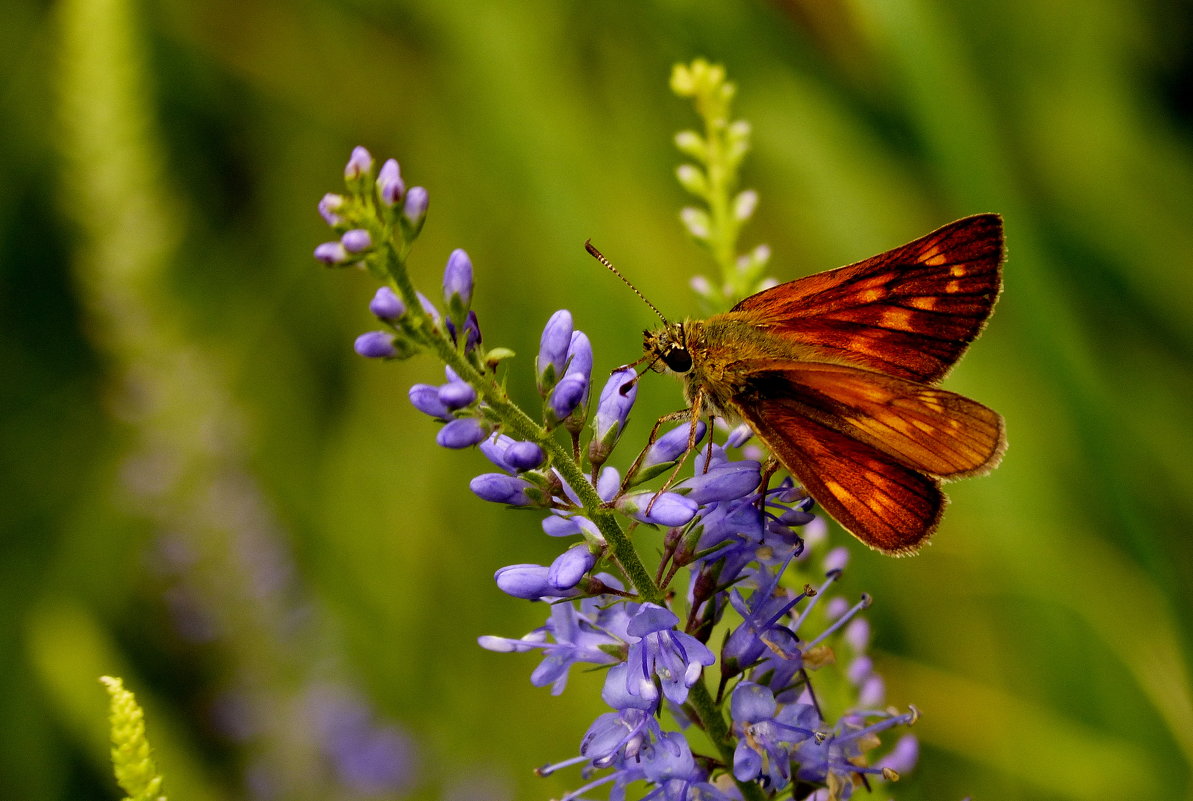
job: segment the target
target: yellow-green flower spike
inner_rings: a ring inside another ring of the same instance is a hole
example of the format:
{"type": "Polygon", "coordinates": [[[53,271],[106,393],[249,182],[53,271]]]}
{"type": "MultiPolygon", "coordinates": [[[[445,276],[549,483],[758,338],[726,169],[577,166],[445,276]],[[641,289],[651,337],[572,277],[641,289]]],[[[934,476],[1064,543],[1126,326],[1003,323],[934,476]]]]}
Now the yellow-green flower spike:
{"type": "Polygon", "coordinates": [[[163,778],[159,773],[151,755],[151,749],[145,733],[144,715],[133,694],[124,688],[120,678],[104,676],[100,678],[110,696],[111,753],[115,775],[119,785],[128,795],[127,801],[166,801],[166,797],[162,790],[163,778]]]}

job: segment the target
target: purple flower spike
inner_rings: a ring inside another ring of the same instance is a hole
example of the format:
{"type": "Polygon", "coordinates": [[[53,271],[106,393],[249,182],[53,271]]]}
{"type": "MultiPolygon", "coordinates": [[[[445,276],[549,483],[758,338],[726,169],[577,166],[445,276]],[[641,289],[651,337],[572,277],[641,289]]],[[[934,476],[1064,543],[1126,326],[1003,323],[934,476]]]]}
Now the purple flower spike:
{"type": "Polygon", "coordinates": [[[344,219],[338,214],[344,208],[345,198],[341,195],[332,193],[328,193],[323,196],[318,205],[318,210],[320,214],[329,225],[334,227],[343,223],[344,219]]]}
{"type": "Polygon", "coordinates": [[[457,304],[462,311],[459,316],[463,316],[463,311],[467,309],[471,302],[473,287],[473,268],[470,258],[463,249],[455,249],[450,255],[444,272],[443,287],[444,297],[450,309],[457,304]]]}
{"type": "Polygon", "coordinates": [[[393,343],[393,336],[389,332],[375,331],[363,334],[357,337],[354,344],[354,349],[358,354],[367,358],[388,358],[397,355],[397,351],[393,343]]]}
{"type": "Polygon", "coordinates": [[[376,183],[378,196],[384,205],[391,208],[400,202],[405,192],[405,186],[401,178],[398,162],[393,159],[388,159],[380,169],[376,183]]]}
{"type": "Polygon", "coordinates": [[[436,440],[440,446],[451,449],[462,449],[478,444],[488,436],[488,432],[476,418],[459,418],[449,422],[437,433],[436,440]]]}
{"type": "Polygon", "coordinates": [[[351,257],[347,250],[340,241],[322,243],[316,247],[313,254],[315,259],[329,265],[340,265],[346,263],[351,257]]]}
{"type": "Polygon", "coordinates": [[[372,240],[368,231],[363,229],[354,229],[344,233],[341,238],[341,243],[348,252],[355,255],[372,247],[372,240]]]}
{"type": "Polygon", "coordinates": [[[552,315],[542,333],[539,352],[536,358],[536,368],[540,392],[545,394],[563,375],[573,332],[572,316],[568,310],[559,310],[552,315]]]}
{"type": "Polygon", "coordinates": [[[367,149],[361,146],[357,146],[353,150],[344,172],[345,178],[350,181],[357,179],[371,171],[373,166],[374,161],[372,156],[367,149]]]}
{"type": "Polygon", "coordinates": [[[533,486],[523,479],[500,473],[485,473],[472,479],[469,486],[472,491],[483,500],[515,506],[530,506],[532,503],[525,491],[533,486]]]}
{"type": "Polygon", "coordinates": [[[393,290],[388,287],[381,287],[377,291],[369,305],[370,311],[379,319],[385,322],[396,322],[406,311],[405,306],[393,290]]]}

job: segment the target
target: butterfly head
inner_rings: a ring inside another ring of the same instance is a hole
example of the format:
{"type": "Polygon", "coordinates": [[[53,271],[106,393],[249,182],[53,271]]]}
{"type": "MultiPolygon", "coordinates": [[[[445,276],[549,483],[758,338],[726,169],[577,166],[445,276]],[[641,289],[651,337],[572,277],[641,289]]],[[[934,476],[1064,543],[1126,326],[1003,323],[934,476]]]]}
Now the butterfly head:
{"type": "Polygon", "coordinates": [[[653,331],[644,331],[643,347],[646,357],[652,360],[651,368],[659,373],[669,369],[679,374],[684,374],[691,370],[693,362],[688,346],[684,323],[670,323],[664,328],[653,331]]]}

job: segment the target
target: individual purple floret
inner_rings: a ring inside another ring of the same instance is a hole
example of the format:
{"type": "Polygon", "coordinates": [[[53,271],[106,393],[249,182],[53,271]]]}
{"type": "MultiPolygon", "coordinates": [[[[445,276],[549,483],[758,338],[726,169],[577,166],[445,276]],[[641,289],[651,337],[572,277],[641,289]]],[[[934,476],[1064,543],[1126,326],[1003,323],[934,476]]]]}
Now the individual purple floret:
{"type": "Polygon", "coordinates": [[[406,192],[403,206],[402,217],[404,224],[409,231],[408,236],[412,238],[418,235],[425,221],[429,202],[429,198],[426,189],[420,186],[413,186],[406,192]]]}
{"type": "Polygon", "coordinates": [[[383,331],[374,331],[362,334],[355,339],[354,348],[359,355],[369,358],[388,358],[397,355],[397,351],[393,343],[393,335],[383,331]]]}
{"type": "Polygon", "coordinates": [[[372,247],[372,239],[368,231],[363,229],[353,229],[344,233],[341,237],[341,242],[348,253],[355,255],[367,250],[372,247]]]}
{"type": "Polygon", "coordinates": [[[568,310],[559,310],[553,314],[544,328],[540,342],[540,347],[536,360],[536,370],[540,392],[546,394],[564,374],[573,332],[572,316],[568,310]]]}
{"type": "MultiPolygon", "coordinates": [[[[666,698],[676,704],[682,704],[687,698],[689,689],[700,677],[704,668],[715,663],[715,656],[705,645],[689,635],[674,629],[680,619],[669,610],[655,604],[648,603],[642,605],[631,619],[627,630],[631,643],[626,664],[630,667],[624,678],[626,692],[649,702],[657,702],[659,695],[658,681],[666,698]]],[[[612,673],[607,681],[616,681],[612,673]]]]}
{"type": "Polygon", "coordinates": [[[357,145],[352,152],[350,158],[345,167],[344,174],[346,180],[351,181],[358,179],[372,170],[374,161],[372,156],[366,148],[357,145]]]}
{"type": "Polygon", "coordinates": [[[602,391],[593,420],[593,436],[589,446],[588,458],[595,465],[600,465],[605,462],[619,438],[636,398],[637,390],[637,382],[635,372],[629,368],[621,368],[611,374],[602,391]]]}
{"type": "Polygon", "coordinates": [[[378,289],[369,305],[370,311],[380,320],[391,323],[395,322],[405,314],[405,306],[395,292],[388,287],[384,286],[378,289]]]}
{"type": "Polygon", "coordinates": [[[318,206],[318,210],[320,214],[329,225],[334,227],[342,224],[345,220],[339,215],[345,204],[345,199],[342,195],[333,193],[326,193],[319,202],[318,206]]]}
{"type": "Polygon", "coordinates": [[[352,257],[351,255],[340,241],[322,243],[315,248],[313,254],[315,259],[327,265],[339,265],[347,263],[352,257]]]}
{"type": "Polygon", "coordinates": [[[473,289],[473,268],[470,258],[464,250],[456,249],[450,255],[445,269],[443,281],[443,292],[445,300],[449,309],[453,310],[453,317],[462,317],[467,310],[471,302],[473,289]]]}
{"type": "Polygon", "coordinates": [[[472,479],[470,483],[470,489],[480,498],[487,501],[506,504],[513,506],[527,506],[535,505],[527,493],[535,486],[524,479],[501,473],[484,473],[472,479]]]}
{"type": "Polygon", "coordinates": [[[441,428],[436,437],[436,441],[440,446],[451,449],[462,449],[476,445],[488,436],[489,432],[481,422],[474,418],[458,418],[447,423],[441,428]]]}
{"type": "Polygon", "coordinates": [[[557,589],[564,590],[574,588],[586,574],[593,568],[596,563],[598,555],[587,544],[581,543],[567,550],[553,561],[548,572],[548,582],[557,589]]]}
{"type": "Polygon", "coordinates": [[[546,597],[566,598],[581,595],[580,589],[572,588],[561,590],[553,586],[548,579],[549,568],[541,565],[527,564],[517,564],[501,568],[494,574],[494,580],[502,591],[514,597],[530,600],[536,600],[546,597]]]}
{"type": "Polygon", "coordinates": [[[405,186],[401,178],[399,164],[395,159],[388,159],[379,170],[376,183],[377,193],[382,204],[391,208],[397,205],[402,199],[405,193],[405,186]]]}

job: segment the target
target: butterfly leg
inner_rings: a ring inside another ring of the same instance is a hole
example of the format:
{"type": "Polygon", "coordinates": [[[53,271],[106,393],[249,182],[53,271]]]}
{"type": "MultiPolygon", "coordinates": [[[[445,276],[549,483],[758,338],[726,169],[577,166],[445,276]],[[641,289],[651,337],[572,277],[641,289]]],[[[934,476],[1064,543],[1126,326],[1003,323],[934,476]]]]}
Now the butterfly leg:
{"type": "Polygon", "coordinates": [[[627,471],[620,488],[619,494],[625,493],[629,488],[637,472],[650,449],[658,438],[658,432],[664,424],[684,419],[690,414],[690,409],[682,409],[664,415],[658,419],[650,431],[646,445],[638,455],[627,471]]]}
{"type": "MultiPolygon", "coordinates": [[[[688,442],[683,454],[672,471],[667,480],[650,501],[646,509],[648,515],[656,500],[674,484],[688,457],[696,448],[698,429],[704,397],[702,391],[698,390],[692,398],[692,405],[689,409],[672,415],[680,415],[675,419],[680,419],[685,414],[689,416],[690,424],[688,442]]],[[[709,430],[710,447],[713,439],[713,433],[710,425],[709,430]]]]}

